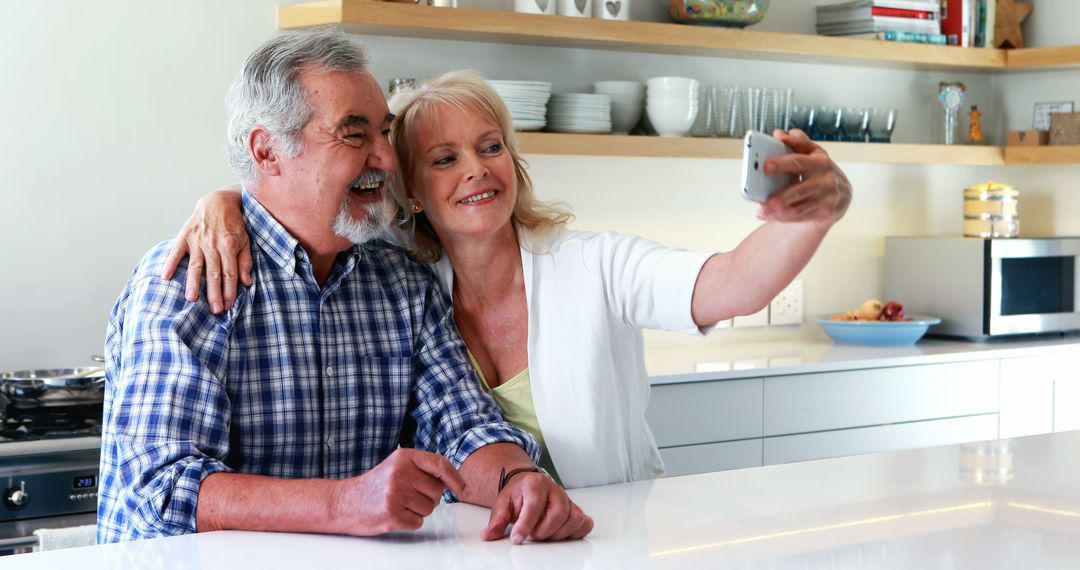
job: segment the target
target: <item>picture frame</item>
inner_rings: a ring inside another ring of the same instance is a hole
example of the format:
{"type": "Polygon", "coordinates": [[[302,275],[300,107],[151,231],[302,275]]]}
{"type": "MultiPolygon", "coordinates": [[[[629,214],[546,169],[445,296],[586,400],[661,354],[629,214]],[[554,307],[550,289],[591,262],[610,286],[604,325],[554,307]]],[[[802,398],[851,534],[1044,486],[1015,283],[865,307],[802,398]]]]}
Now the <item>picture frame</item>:
{"type": "Polygon", "coordinates": [[[1032,129],[1040,131],[1049,131],[1051,123],[1050,118],[1051,113],[1070,113],[1074,112],[1074,102],[1070,101],[1060,101],[1058,102],[1042,102],[1036,103],[1034,107],[1033,125],[1032,129]]]}

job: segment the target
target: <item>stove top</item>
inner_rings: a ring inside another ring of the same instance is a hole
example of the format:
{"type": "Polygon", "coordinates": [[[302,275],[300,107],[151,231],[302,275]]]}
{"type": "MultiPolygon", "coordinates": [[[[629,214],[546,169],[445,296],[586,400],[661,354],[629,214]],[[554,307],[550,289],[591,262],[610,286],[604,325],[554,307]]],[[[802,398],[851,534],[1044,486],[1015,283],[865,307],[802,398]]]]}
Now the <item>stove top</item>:
{"type": "Polygon", "coordinates": [[[101,433],[102,404],[86,405],[43,407],[25,409],[14,406],[7,406],[4,422],[0,425],[0,443],[83,437],[100,437],[101,433]]]}

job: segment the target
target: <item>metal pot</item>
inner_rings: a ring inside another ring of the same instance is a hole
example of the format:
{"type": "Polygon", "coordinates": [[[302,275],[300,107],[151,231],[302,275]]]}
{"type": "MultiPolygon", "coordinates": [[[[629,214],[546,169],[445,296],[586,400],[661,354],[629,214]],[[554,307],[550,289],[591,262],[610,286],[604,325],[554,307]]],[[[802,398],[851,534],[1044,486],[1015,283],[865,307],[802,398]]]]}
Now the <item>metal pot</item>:
{"type": "Polygon", "coordinates": [[[29,370],[0,373],[0,393],[8,399],[15,407],[47,407],[102,403],[104,399],[105,369],[101,367],[84,367],[79,368],[29,370]]]}

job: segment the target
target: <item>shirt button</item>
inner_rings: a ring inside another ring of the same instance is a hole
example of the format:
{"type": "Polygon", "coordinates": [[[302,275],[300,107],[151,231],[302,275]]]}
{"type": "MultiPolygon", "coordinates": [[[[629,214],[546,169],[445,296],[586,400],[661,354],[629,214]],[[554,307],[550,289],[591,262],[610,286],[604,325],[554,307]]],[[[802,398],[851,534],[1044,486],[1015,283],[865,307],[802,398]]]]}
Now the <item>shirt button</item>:
{"type": "Polygon", "coordinates": [[[325,374],[328,376],[333,376],[334,372],[334,370],[332,366],[327,366],[325,370],[325,374]]]}
{"type": "Polygon", "coordinates": [[[333,437],[329,437],[326,442],[326,446],[328,447],[332,447],[334,445],[334,441],[333,437]]]}

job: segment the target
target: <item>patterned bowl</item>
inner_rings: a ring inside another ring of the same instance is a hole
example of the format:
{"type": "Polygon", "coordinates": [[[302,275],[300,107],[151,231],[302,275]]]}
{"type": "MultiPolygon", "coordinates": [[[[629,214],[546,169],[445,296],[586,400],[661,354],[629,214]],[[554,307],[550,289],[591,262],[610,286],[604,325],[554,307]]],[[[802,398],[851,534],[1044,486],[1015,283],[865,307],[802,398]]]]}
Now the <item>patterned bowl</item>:
{"type": "Polygon", "coordinates": [[[764,17],[769,5],[769,0],[664,0],[668,7],[668,13],[672,20],[679,23],[733,27],[743,27],[759,23],[764,17]]]}

